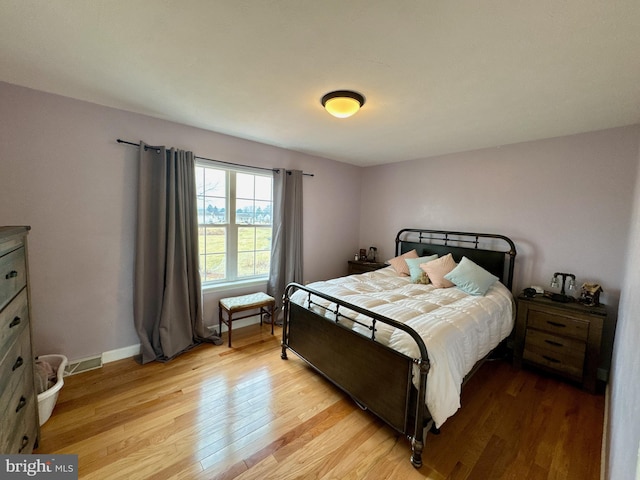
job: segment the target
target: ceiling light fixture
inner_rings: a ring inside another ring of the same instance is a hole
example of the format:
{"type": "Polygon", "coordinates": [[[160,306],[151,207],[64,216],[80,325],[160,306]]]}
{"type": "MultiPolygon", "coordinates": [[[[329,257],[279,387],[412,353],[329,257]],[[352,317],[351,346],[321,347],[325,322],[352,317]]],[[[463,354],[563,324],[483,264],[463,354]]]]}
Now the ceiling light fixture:
{"type": "Polygon", "coordinates": [[[355,114],[365,104],[365,97],[358,93],[353,91],[333,91],[323,96],[321,102],[324,108],[332,115],[338,118],[346,118],[355,114]]]}

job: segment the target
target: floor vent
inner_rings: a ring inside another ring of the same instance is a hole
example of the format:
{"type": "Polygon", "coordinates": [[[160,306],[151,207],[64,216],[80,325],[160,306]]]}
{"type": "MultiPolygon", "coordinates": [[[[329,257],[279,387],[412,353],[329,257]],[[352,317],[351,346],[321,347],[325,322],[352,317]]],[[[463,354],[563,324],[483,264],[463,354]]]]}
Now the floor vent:
{"type": "Polygon", "coordinates": [[[67,365],[65,372],[65,376],[67,376],[79,373],[86,371],[97,369],[102,367],[102,355],[99,356],[86,358],[81,360],[75,361],[67,365]]]}

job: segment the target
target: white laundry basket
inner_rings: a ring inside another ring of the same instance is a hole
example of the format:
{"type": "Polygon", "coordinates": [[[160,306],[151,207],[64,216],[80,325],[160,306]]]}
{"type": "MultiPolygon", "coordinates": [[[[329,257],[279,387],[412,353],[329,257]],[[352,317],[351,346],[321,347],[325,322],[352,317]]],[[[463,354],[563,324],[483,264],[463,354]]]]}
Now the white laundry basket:
{"type": "Polygon", "coordinates": [[[63,379],[64,373],[68,360],[66,356],[57,354],[53,354],[49,355],[42,355],[37,358],[50,364],[57,373],[56,376],[57,380],[55,384],[50,388],[37,395],[38,400],[39,422],[41,427],[50,417],[57,401],[60,389],[61,389],[64,383],[63,379]]]}

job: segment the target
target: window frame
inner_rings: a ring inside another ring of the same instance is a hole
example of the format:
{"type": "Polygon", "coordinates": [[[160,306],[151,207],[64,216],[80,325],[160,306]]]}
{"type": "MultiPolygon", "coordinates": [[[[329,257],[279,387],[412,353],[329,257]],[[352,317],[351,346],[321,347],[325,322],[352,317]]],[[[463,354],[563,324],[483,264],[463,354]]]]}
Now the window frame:
{"type": "MultiPolygon", "coordinates": [[[[200,214],[198,209],[198,241],[200,245],[202,236],[199,229],[206,227],[219,227],[225,230],[225,277],[217,280],[205,280],[206,276],[200,262],[204,258],[206,263],[206,252],[199,251],[199,268],[201,276],[202,289],[220,289],[242,285],[255,284],[263,284],[268,281],[269,273],[238,277],[238,241],[240,228],[250,226],[256,228],[269,228],[271,236],[269,243],[269,262],[271,262],[271,253],[273,225],[273,174],[248,167],[222,165],[211,161],[197,159],[195,165],[196,169],[201,168],[218,170],[225,172],[225,206],[226,214],[225,223],[200,223],[200,214]],[[237,177],[238,173],[267,178],[271,181],[270,200],[257,198],[254,190],[253,202],[270,202],[272,214],[270,220],[270,224],[245,224],[237,223],[237,177]]],[[[200,209],[202,195],[199,193],[196,174],[196,198],[197,208],[200,209]]],[[[254,252],[268,251],[264,249],[256,250],[254,245],[254,252]]]]}

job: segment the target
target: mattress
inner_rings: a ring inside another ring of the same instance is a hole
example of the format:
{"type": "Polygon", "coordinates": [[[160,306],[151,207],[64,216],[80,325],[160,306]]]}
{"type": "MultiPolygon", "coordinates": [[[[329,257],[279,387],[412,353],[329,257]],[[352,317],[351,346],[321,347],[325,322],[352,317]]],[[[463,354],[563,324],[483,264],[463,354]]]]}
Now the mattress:
{"type": "MultiPolygon", "coordinates": [[[[430,367],[427,377],[426,404],[437,428],[460,408],[460,396],[463,380],[477,362],[484,357],[504,339],[509,335],[514,325],[515,308],[512,294],[501,282],[495,282],[484,296],[472,296],[456,288],[436,288],[432,285],[412,284],[409,277],[399,275],[391,266],[377,271],[311,283],[308,287],[403,323],[414,329],[423,339],[429,355],[430,367]]],[[[420,358],[419,348],[410,336],[401,330],[376,322],[375,340],[413,358],[420,358]]],[[[362,323],[339,319],[341,323],[366,336],[371,336],[370,326],[371,320],[366,316],[341,308],[339,313],[362,323]]],[[[313,310],[331,319],[335,319],[335,309],[331,303],[315,296],[313,310]]],[[[298,290],[292,296],[290,301],[305,306],[309,293],[298,290]]],[[[418,375],[414,372],[414,383],[418,382],[418,375]]]]}

